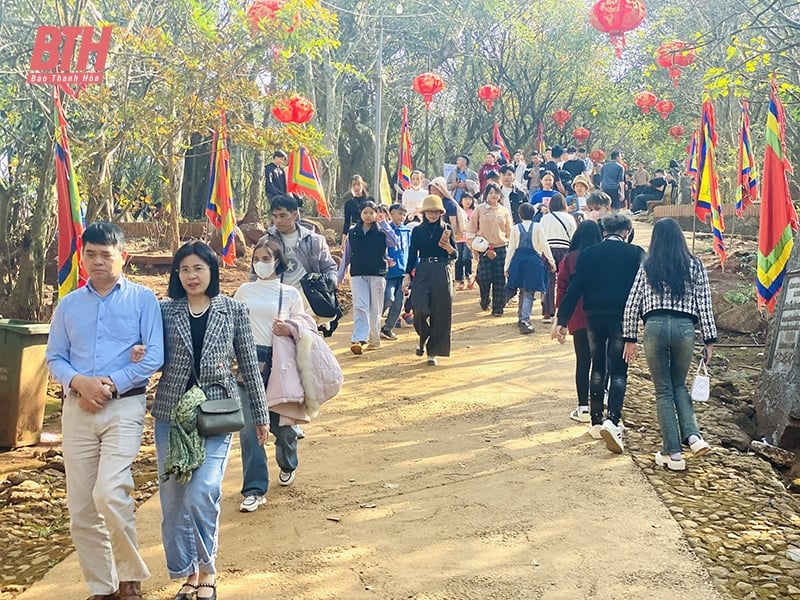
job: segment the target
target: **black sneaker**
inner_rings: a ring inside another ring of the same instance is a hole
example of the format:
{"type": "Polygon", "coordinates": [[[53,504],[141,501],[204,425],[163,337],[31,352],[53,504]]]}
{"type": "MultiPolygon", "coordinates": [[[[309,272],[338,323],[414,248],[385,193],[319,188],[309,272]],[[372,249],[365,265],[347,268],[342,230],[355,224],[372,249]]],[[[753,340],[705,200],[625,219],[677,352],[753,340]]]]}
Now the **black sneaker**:
{"type": "Polygon", "coordinates": [[[397,338],[396,334],[394,334],[392,330],[387,330],[381,329],[380,333],[380,337],[383,339],[390,340],[396,340],[397,338]]]}
{"type": "Polygon", "coordinates": [[[520,334],[526,335],[534,333],[534,328],[529,322],[520,321],[518,325],[520,334]]]}

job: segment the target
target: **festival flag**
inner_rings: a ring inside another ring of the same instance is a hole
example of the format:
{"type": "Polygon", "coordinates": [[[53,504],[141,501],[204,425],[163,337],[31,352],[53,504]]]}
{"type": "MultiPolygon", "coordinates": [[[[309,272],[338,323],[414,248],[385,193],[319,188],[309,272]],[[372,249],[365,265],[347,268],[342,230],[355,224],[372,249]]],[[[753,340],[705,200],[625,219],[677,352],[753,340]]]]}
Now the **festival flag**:
{"type": "Polygon", "coordinates": [[[715,130],[714,111],[712,101],[708,97],[703,103],[701,121],[701,127],[698,138],[697,156],[698,160],[697,187],[695,209],[697,217],[704,222],[710,217],[713,236],[713,250],[719,256],[721,264],[725,263],[726,253],[723,237],[724,226],[717,175],[715,169],[715,150],[717,139],[715,130]]]}
{"type": "Polygon", "coordinates": [[[544,156],[546,150],[546,146],[544,137],[543,126],[541,120],[538,124],[536,143],[536,149],[540,155],[544,156]]]}
{"type": "Polygon", "coordinates": [[[206,213],[212,225],[221,231],[223,263],[228,266],[233,266],[236,257],[234,229],[235,223],[235,215],[232,196],[232,188],[229,167],[229,152],[227,146],[226,121],[225,111],[220,111],[220,128],[214,132],[212,143],[211,168],[209,182],[209,196],[206,213]]]}
{"type": "Polygon", "coordinates": [[[746,207],[754,204],[758,198],[758,178],[750,141],[750,123],[748,102],[742,100],[742,117],[739,141],[738,157],[736,214],[741,218],[746,207]]]}
{"type": "Polygon", "coordinates": [[[774,77],[771,83],[770,99],[765,136],[765,151],[762,182],[756,288],[759,307],[764,306],[772,313],[785,276],[786,267],[793,248],[793,232],[798,230],[798,218],[791,199],[787,177],[793,170],[786,153],[785,140],[785,114],[777,92],[777,87],[774,77]]]}
{"type": "Polygon", "coordinates": [[[411,151],[412,145],[408,123],[407,106],[403,106],[402,115],[401,131],[398,155],[398,159],[397,182],[403,190],[408,189],[410,185],[410,177],[412,170],[411,151]]]}
{"type": "Polygon", "coordinates": [[[492,145],[500,148],[501,157],[505,160],[506,164],[510,162],[510,155],[501,135],[497,121],[495,121],[493,126],[492,141],[492,145]]]}
{"type": "Polygon", "coordinates": [[[56,187],[58,210],[58,266],[57,273],[59,298],[63,298],[70,292],[84,285],[88,279],[81,260],[82,235],[85,228],[85,216],[81,206],[76,177],[71,158],[66,130],[67,124],[57,90],[54,97],[57,122],[54,130],[55,136],[55,159],[56,187]]]}
{"type": "Polygon", "coordinates": [[[330,215],[316,161],[305,148],[290,152],[288,165],[287,186],[288,192],[307,196],[315,200],[317,211],[320,216],[330,219],[330,215]]]}

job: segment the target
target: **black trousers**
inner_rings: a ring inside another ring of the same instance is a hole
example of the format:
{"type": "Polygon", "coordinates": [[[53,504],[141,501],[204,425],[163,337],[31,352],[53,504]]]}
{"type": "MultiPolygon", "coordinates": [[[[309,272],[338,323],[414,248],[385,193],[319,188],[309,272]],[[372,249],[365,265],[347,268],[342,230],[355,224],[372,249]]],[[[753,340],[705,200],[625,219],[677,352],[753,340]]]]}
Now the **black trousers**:
{"type": "Polygon", "coordinates": [[[576,358],[575,381],[578,400],[578,406],[589,407],[590,370],[592,362],[587,328],[583,328],[572,333],[573,345],[576,358]]]}
{"type": "Polygon", "coordinates": [[[453,294],[452,271],[448,262],[429,263],[423,261],[418,264],[411,289],[410,302],[413,309],[413,323],[419,338],[419,348],[426,350],[428,356],[450,356],[451,343],[452,309],[453,294]]]}
{"type": "Polygon", "coordinates": [[[482,253],[477,267],[476,280],[479,286],[481,309],[489,307],[491,294],[491,306],[493,314],[502,314],[507,300],[506,291],[505,262],[507,251],[506,247],[495,248],[496,256],[492,261],[482,253]]]}
{"type": "Polygon", "coordinates": [[[607,418],[616,425],[620,421],[627,382],[627,364],[622,358],[624,343],[622,336],[622,322],[621,318],[589,315],[588,320],[588,339],[591,352],[590,402],[591,424],[602,424],[603,416],[605,385],[607,373],[609,382],[607,418]]]}
{"type": "Polygon", "coordinates": [[[616,210],[621,209],[623,204],[620,196],[620,192],[618,187],[614,188],[603,188],[602,191],[608,195],[611,199],[611,208],[616,210]]]}

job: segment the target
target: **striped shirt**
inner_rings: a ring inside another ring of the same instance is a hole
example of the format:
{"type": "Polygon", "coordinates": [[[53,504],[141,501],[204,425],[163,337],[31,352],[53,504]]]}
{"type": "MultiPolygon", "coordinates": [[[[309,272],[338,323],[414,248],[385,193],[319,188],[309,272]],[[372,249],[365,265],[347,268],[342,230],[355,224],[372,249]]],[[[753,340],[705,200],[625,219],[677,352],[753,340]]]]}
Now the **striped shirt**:
{"type": "Polygon", "coordinates": [[[695,323],[700,322],[705,343],[712,343],[716,341],[717,334],[712,307],[710,285],[705,267],[699,259],[692,257],[690,268],[690,280],[686,282],[685,292],[682,297],[673,298],[667,289],[661,294],[657,294],[648,281],[644,266],[640,266],[629,295],[625,308],[623,324],[623,338],[627,341],[637,341],[638,323],[640,318],[646,321],[649,314],[656,312],[674,313],[689,316],[695,323]]]}

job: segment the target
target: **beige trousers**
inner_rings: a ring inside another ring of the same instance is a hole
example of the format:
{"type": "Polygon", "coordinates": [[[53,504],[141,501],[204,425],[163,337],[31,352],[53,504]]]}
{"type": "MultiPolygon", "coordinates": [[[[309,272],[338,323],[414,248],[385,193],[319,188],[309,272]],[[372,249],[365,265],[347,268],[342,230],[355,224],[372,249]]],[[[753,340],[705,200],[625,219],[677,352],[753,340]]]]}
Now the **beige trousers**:
{"type": "Polygon", "coordinates": [[[100,412],[93,414],[80,409],[78,396],[71,392],[64,401],[62,417],[63,454],[66,471],[67,501],[71,521],[70,530],[73,543],[76,548],[84,578],[92,593],[101,595],[115,593],[120,581],[142,581],[151,575],[138,551],[132,492],[134,488],[131,466],[140,449],[145,412],[145,394],[110,400],[100,412]]]}

